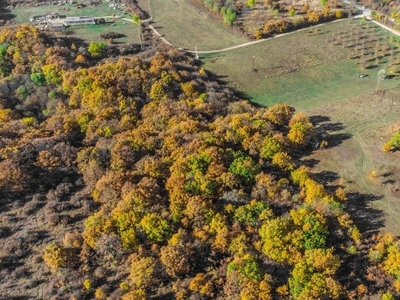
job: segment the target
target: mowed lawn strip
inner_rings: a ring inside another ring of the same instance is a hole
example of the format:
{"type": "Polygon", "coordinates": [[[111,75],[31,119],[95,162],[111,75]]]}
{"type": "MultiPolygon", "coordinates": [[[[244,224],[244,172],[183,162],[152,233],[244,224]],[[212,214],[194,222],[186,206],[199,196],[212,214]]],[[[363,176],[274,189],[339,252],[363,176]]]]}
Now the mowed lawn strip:
{"type": "Polygon", "coordinates": [[[153,16],[153,25],[159,33],[163,35],[169,42],[178,47],[186,49],[194,50],[197,45],[198,51],[214,50],[229,47],[248,42],[249,40],[223,23],[223,22],[206,9],[200,9],[187,0],[151,0],[151,13],[153,16]]]}

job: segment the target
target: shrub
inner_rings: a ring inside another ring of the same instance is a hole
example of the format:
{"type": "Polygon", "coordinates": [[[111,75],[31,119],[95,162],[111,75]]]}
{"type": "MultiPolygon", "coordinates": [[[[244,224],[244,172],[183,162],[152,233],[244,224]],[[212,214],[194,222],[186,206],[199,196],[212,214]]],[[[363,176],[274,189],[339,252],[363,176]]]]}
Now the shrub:
{"type": "Polygon", "coordinates": [[[103,42],[93,42],[93,41],[89,44],[88,51],[92,56],[93,57],[100,57],[104,48],[107,45],[103,42]]]}
{"type": "Polygon", "coordinates": [[[66,255],[64,249],[64,248],[57,244],[49,244],[45,249],[44,251],[43,258],[48,267],[50,268],[52,272],[56,272],[59,268],[67,266],[66,265],[66,255]]]}
{"type": "Polygon", "coordinates": [[[32,73],[30,76],[31,79],[36,85],[41,86],[45,85],[45,77],[43,73],[32,73]]]}

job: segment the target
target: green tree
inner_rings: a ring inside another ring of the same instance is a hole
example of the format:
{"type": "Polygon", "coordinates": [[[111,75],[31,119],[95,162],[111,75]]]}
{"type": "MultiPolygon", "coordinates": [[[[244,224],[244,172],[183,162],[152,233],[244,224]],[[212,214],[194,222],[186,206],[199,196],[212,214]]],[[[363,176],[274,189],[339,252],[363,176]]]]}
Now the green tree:
{"type": "Polygon", "coordinates": [[[385,292],[387,293],[382,294],[381,300],[395,300],[395,297],[389,292],[385,292]]]}
{"type": "Polygon", "coordinates": [[[135,14],[133,14],[132,19],[134,22],[140,25],[141,21],[141,20],[139,16],[135,14]]]}
{"type": "Polygon", "coordinates": [[[262,273],[260,268],[255,258],[248,254],[243,255],[245,256],[240,257],[236,256],[234,260],[228,264],[227,268],[227,272],[228,274],[234,270],[236,270],[241,274],[247,278],[249,279],[253,279],[259,281],[261,281],[262,277],[262,273]]]}
{"type": "Polygon", "coordinates": [[[0,44],[0,78],[2,78],[8,76],[10,73],[10,71],[7,60],[7,50],[9,45],[6,43],[2,44],[0,44]]]}
{"type": "Polygon", "coordinates": [[[341,292],[341,285],[335,280],[332,277],[340,266],[340,261],[338,257],[332,253],[333,249],[317,249],[315,250],[306,251],[304,258],[296,264],[289,279],[290,292],[294,299],[322,299],[326,297],[330,299],[339,299],[341,292]]]}
{"type": "Polygon", "coordinates": [[[238,176],[243,182],[248,183],[254,180],[255,177],[261,170],[260,166],[254,162],[254,161],[251,157],[246,155],[243,152],[239,151],[238,152],[234,152],[233,155],[234,159],[230,165],[229,170],[229,171],[238,176]]]}
{"type": "Polygon", "coordinates": [[[61,84],[62,80],[62,73],[63,73],[62,69],[55,64],[47,64],[42,67],[42,71],[48,84],[52,84],[56,85],[61,84]]]}
{"type": "Polygon", "coordinates": [[[224,23],[228,24],[226,25],[231,25],[236,19],[236,13],[233,8],[229,6],[228,8],[224,7],[221,9],[221,13],[223,17],[224,23]]]}
{"type": "Polygon", "coordinates": [[[30,76],[31,80],[37,85],[39,86],[43,86],[45,83],[46,82],[45,77],[43,73],[32,73],[30,76]]]}
{"type": "Polygon", "coordinates": [[[106,45],[104,42],[97,42],[91,41],[88,48],[88,52],[92,55],[91,56],[96,58],[100,56],[101,56],[103,50],[106,45]]]}
{"type": "Polygon", "coordinates": [[[253,226],[259,224],[273,214],[269,207],[265,202],[252,200],[249,204],[240,206],[235,210],[234,215],[234,219],[238,221],[243,223],[247,223],[253,226]]]}
{"type": "Polygon", "coordinates": [[[140,227],[146,234],[149,239],[158,242],[162,242],[167,235],[169,231],[169,226],[168,221],[162,218],[158,215],[154,213],[150,213],[146,215],[145,215],[140,222],[140,227]]]}
{"type": "Polygon", "coordinates": [[[274,155],[282,151],[282,146],[275,138],[271,136],[267,136],[263,141],[261,146],[260,153],[260,157],[263,158],[267,158],[271,159],[275,156],[274,155]]]}
{"type": "Polygon", "coordinates": [[[389,141],[385,143],[384,148],[385,151],[398,150],[400,149],[400,131],[397,131],[389,140],[389,141]]]}

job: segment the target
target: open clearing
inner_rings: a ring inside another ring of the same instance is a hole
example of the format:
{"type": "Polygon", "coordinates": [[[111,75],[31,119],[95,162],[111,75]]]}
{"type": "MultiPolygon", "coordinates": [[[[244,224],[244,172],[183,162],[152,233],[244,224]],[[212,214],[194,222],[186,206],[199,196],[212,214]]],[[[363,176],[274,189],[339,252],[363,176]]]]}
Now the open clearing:
{"type": "Polygon", "coordinates": [[[396,89],[377,92],[321,106],[306,112],[311,116],[324,116],[330,118],[318,125],[327,129],[332,143],[332,148],[315,151],[308,159],[315,162],[314,171],[318,173],[327,170],[336,173],[338,177],[333,179],[332,184],[344,184],[348,193],[358,193],[363,196],[350,200],[354,209],[353,213],[367,232],[377,227],[400,235],[400,206],[398,205],[400,197],[400,181],[398,175],[400,171],[399,153],[387,153],[383,151],[383,145],[388,138],[390,126],[399,121],[400,109],[400,91],[396,89]]]}
{"type": "Polygon", "coordinates": [[[116,32],[124,35],[125,36],[114,40],[116,44],[121,43],[134,43],[139,44],[140,42],[138,32],[138,26],[134,23],[121,19],[115,19],[114,21],[105,23],[105,24],[69,27],[67,31],[68,36],[73,36],[86,41],[86,42],[95,41],[103,41],[100,37],[101,34],[109,32],[116,32]]]}
{"type": "Polygon", "coordinates": [[[214,50],[232,46],[243,43],[248,42],[247,38],[241,35],[225,25],[217,17],[212,15],[210,11],[198,7],[194,7],[191,1],[183,0],[150,0],[151,12],[153,25],[157,31],[161,34],[172,44],[185,49],[194,50],[196,45],[199,50],[214,50]]]}
{"type": "MultiPolygon", "coordinates": [[[[389,42],[388,37],[392,34],[387,34],[379,27],[372,23],[363,26],[357,21],[343,21],[327,24],[307,29],[246,47],[214,54],[201,55],[205,68],[220,76],[221,80],[226,81],[228,85],[246,94],[247,98],[257,103],[268,106],[278,102],[283,102],[302,110],[363,94],[369,93],[376,88],[378,71],[400,60],[400,56],[397,44],[389,42]],[[364,79],[358,76],[362,73],[369,74],[364,79]],[[255,72],[253,71],[253,55],[255,72]]],[[[399,85],[396,79],[381,81],[381,88],[390,88],[399,85]]]]}

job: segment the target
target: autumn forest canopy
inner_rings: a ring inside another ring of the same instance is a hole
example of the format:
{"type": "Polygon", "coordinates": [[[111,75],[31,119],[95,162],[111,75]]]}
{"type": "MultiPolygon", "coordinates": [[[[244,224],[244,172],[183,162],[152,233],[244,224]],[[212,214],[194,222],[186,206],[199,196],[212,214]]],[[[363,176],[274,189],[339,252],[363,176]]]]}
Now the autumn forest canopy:
{"type": "Polygon", "coordinates": [[[195,59],[176,49],[163,48],[151,57],[121,57],[114,60],[100,61],[102,45],[94,44],[83,52],[67,39],[52,40],[33,27],[26,25],[14,28],[3,28],[0,32],[0,240],[4,246],[0,252],[0,270],[2,279],[1,287],[7,297],[40,297],[48,299],[357,299],[370,295],[380,295],[384,299],[393,299],[400,291],[400,251],[397,240],[392,235],[363,236],[347,210],[345,187],[328,188],[318,181],[309,167],[302,165],[301,158],[322,142],[308,116],[284,104],[260,108],[238,97],[199,65],[195,59]]]}

